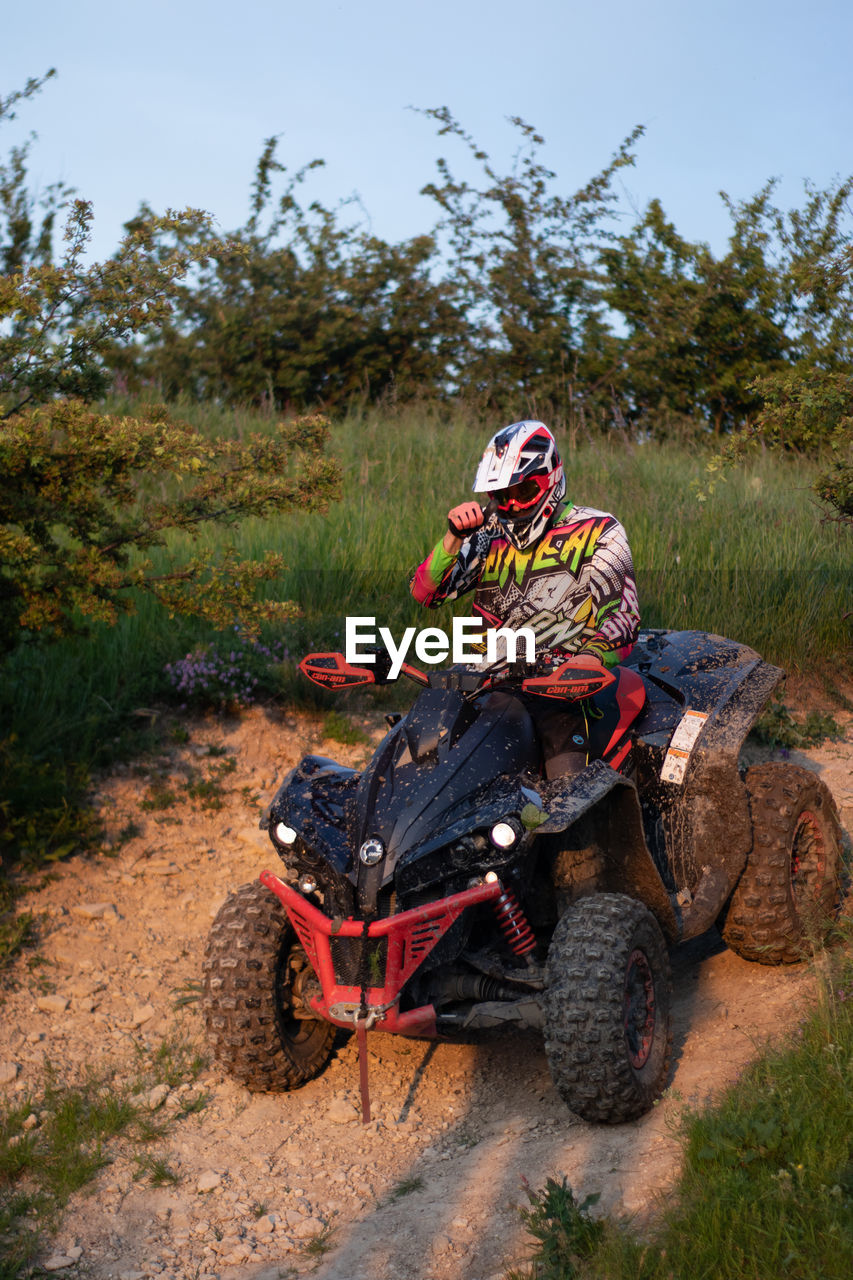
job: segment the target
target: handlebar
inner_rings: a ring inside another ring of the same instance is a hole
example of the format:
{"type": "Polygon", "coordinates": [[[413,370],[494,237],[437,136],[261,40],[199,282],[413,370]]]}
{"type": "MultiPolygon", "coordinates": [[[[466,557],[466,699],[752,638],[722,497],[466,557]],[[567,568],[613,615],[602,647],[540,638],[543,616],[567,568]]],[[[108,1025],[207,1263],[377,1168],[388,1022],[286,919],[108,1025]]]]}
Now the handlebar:
{"type": "MultiPolygon", "coordinates": [[[[614,683],[615,677],[594,654],[568,656],[551,654],[533,664],[521,661],[507,664],[498,671],[478,672],[466,667],[451,667],[428,673],[404,661],[400,671],[422,687],[455,689],[471,699],[499,686],[514,685],[523,693],[575,701],[592,696],[614,683]]],[[[347,688],[365,684],[388,684],[391,664],[387,650],[377,647],[375,667],[357,667],[349,664],[342,653],[310,654],[300,662],[299,669],[312,681],[325,688],[347,688]]]]}

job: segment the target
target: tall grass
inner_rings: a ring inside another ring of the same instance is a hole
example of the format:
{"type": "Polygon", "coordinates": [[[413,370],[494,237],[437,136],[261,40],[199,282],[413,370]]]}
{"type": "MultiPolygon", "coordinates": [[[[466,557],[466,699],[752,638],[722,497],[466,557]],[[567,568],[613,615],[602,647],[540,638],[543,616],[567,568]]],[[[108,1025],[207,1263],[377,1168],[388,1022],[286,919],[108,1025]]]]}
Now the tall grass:
{"type": "MultiPolygon", "coordinates": [[[[631,444],[619,438],[560,441],[572,500],[615,512],[626,526],[633,549],[644,625],[713,630],[750,644],[770,660],[791,668],[842,661],[851,651],[851,550],[849,535],[822,523],[809,488],[814,473],[810,464],[765,454],[730,476],[707,501],[699,501],[697,486],[704,484],[704,455],[697,449],[631,444]]],[[[408,596],[408,575],[444,532],[447,508],[468,496],[478,457],[493,425],[432,406],[384,416],[378,412],[349,416],[334,426],[332,448],[344,471],[344,498],[324,516],[291,515],[245,522],[234,539],[241,553],[258,555],[271,548],[284,551],[288,568],[279,581],[266,585],[270,596],[299,601],[304,616],[285,630],[290,653],[340,645],[345,615],[368,615],[396,632],[406,625],[435,623],[408,596]]],[[[0,694],[0,752],[25,762],[11,788],[57,789],[53,773],[38,771],[48,759],[90,767],[128,749],[145,719],[131,715],[165,693],[164,664],[214,637],[207,625],[170,617],[148,599],[140,598],[134,614],[89,636],[44,648],[24,646],[4,664],[0,694]]],[[[206,433],[239,435],[271,429],[268,417],[188,404],[177,411],[206,433]]],[[[211,528],[200,536],[205,548],[222,546],[223,532],[211,528]]],[[[298,683],[285,671],[279,686],[298,697],[298,683]]],[[[452,611],[467,613],[471,601],[461,600],[452,611]]],[[[168,554],[185,550],[175,541],[168,554]]]]}
{"type": "MultiPolygon", "coordinates": [[[[613,511],[626,526],[632,546],[645,625],[713,630],[752,645],[770,660],[795,669],[850,652],[853,597],[853,548],[847,533],[823,522],[810,488],[816,470],[809,462],[764,454],[732,474],[702,501],[707,455],[700,449],[631,444],[618,437],[563,445],[569,496],[577,503],[613,511]]],[[[489,429],[463,416],[446,416],[434,408],[383,417],[376,412],[343,420],[334,431],[332,448],[344,468],[344,499],[324,517],[287,516],[275,521],[247,521],[237,542],[243,553],[258,554],[271,547],[284,550],[290,568],[270,591],[299,601],[316,630],[334,633],[332,622],[352,613],[373,613],[393,627],[425,619],[407,593],[407,576],[444,532],[447,507],[470,496],[470,484],[489,429]]],[[[242,433],[259,422],[229,414],[218,422],[242,433]]],[[[455,612],[468,612],[471,602],[461,601],[455,612]]],[[[299,639],[312,639],[302,627],[295,630],[299,639]]]]}

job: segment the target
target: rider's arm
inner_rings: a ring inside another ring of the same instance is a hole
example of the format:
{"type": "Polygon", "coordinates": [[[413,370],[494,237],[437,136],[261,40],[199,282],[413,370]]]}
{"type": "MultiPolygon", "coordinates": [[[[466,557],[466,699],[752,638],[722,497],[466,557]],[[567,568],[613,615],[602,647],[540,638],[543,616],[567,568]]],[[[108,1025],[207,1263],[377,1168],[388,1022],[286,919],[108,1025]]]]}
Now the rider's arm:
{"type": "Polygon", "coordinates": [[[427,607],[432,607],[441,603],[446,597],[446,591],[441,590],[449,581],[450,576],[457,559],[457,555],[446,550],[444,544],[445,540],[449,540],[449,535],[445,535],[417,568],[410,582],[410,590],[415,600],[427,607]]]}
{"type": "Polygon", "coordinates": [[[452,509],[449,518],[451,522],[472,531],[462,539],[455,533],[452,526],[416,570],[410,582],[411,593],[417,601],[427,607],[435,607],[474,588],[477,584],[484,557],[492,536],[482,526],[482,511],[474,502],[452,509]],[[469,510],[467,516],[459,517],[458,513],[469,508],[475,509],[480,521],[480,527],[473,526],[473,516],[469,510]]]}
{"type": "Polygon", "coordinates": [[[638,599],[631,552],[624,529],[617,520],[599,540],[593,557],[590,584],[590,593],[593,604],[595,630],[586,636],[578,652],[595,654],[609,667],[615,666],[629,655],[637,638],[640,620],[638,599]]]}

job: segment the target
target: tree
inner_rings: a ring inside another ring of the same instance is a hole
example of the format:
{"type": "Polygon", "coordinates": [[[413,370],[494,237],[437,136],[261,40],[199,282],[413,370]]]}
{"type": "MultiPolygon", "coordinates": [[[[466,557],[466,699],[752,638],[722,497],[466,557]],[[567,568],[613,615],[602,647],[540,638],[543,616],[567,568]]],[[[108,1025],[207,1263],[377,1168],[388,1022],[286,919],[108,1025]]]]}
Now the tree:
{"type": "Polygon", "coordinates": [[[761,398],[761,407],[750,426],[733,444],[732,456],[740,456],[749,443],[760,442],[776,449],[822,456],[825,465],[814,483],[814,491],[829,509],[829,518],[853,527],[853,373],[821,369],[804,361],[781,373],[756,378],[752,388],[761,398]]]}
{"type": "MultiPolygon", "coordinates": [[[[189,552],[182,534],[193,540],[206,525],[234,525],[244,517],[294,509],[321,510],[338,495],[339,471],[324,454],[328,424],[321,418],[300,419],[244,441],[208,439],[155,407],[136,418],[116,417],[88,407],[105,387],[104,354],[140,332],[168,322],[187,276],[218,250],[205,216],[194,210],[138,219],[107,263],[84,265],[92,209],[80,199],[68,204],[62,256],[54,263],[47,233],[58,210],[58,192],[40,229],[26,213],[34,204],[26,189],[26,169],[20,150],[0,172],[4,214],[0,260],[12,268],[0,277],[0,462],[4,481],[0,502],[0,653],[32,637],[54,638],[96,621],[109,622],[133,606],[133,590],[151,591],[171,610],[195,613],[220,626],[239,621],[251,630],[263,619],[290,615],[293,606],[255,600],[257,583],[280,572],[281,556],[241,563],[234,550],[189,552]],[[159,564],[150,554],[160,547],[159,564]]],[[[25,90],[0,103],[0,120],[11,118],[13,105],[42,84],[31,80],[25,90]]]]}
{"type": "Polygon", "coordinates": [[[741,425],[760,403],[748,385],[758,373],[781,367],[791,346],[785,333],[777,272],[765,259],[766,242],[759,222],[768,193],[766,189],[751,204],[733,211],[735,222],[726,256],[716,259],[706,244],[686,242],[666,217],[658,200],[652,200],[639,224],[600,254],[606,277],[603,299],[623,319],[626,331],[621,353],[624,371],[621,383],[625,416],[642,428],[663,436],[671,419],[706,423],[718,434],[741,425]]]}
{"type": "Polygon", "coordinates": [[[685,241],[654,199],[631,231],[603,249],[600,260],[606,277],[601,297],[623,320],[626,332],[622,345],[624,412],[629,419],[660,436],[670,418],[690,418],[719,434],[747,428],[762,412],[762,390],[756,380],[784,376],[793,368],[841,372],[853,368],[853,292],[848,257],[852,232],[848,207],[853,178],[819,192],[807,184],[804,207],[784,212],[773,203],[774,181],[767,182],[754,197],[739,203],[720,193],[733,222],[725,255],[717,258],[705,244],[685,241]]]}
{"type": "MultiPolygon", "coordinates": [[[[72,191],[63,183],[50,184],[38,201],[28,187],[26,163],[33,136],[27,142],[11,149],[7,162],[0,164],[0,270],[6,277],[22,270],[29,261],[50,261],[54,228],[57,213],[72,191]]],[[[17,104],[33,96],[57,73],[51,68],[42,79],[30,78],[23,90],[15,91],[6,98],[0,97],[0,121],[16,119],[17,104]]]]}
{"type": "Polygon", "coordinates": [[[609,225],[616,197],[610,186],[618,170],[635,162],[631,149],[643,130],[634,128],[605,168],[570,196],[554,191],[555,175],[539,157],[545,141],[535,128],[516,116],[509,120],[521,137],[512,172],[503,175],[445,106],[424,112],[440,124],[439,134],[461,140],[484,176],[482,187],[454,177],[445,158],[438,161],[439,180],[422,188],[443,211],[438,231],[444,234],[451,278],[456,282],[459,308],[469,319],[469,343],[453,371],[458,391],[516,416],[528,409],[574,421],[588,413],[610,417],[610,382],[617,349],[608,330],[597,286],[596,257],[613,235],[609,225]]]}
{"type": "MultiPolygon", "coordinates": [[[[428,234],[392,246],[315,201],[306,208],[299,199],[301,186],[319,160],[290,175],[277,157],[277,139],[268,139],[257,166],[248,222],[210,255],[191,287],[184,289],[171,323],[147,330],[144,346],[117,348],[111,362],[134,386],[154,382],[168,398],[179,392],[225,401],[328,410],[346,407],[355,398],[376,400],[392,391],[397,398],[442,393],[449,353],[462,324],[451,300],[451,285],[431,279],[436,244],[428,234]],[[275,176],[284,174],[282,191],[274,198],[275,176]]],[[[159,246],[164,259],[178,247],[173,228],[159,246]]],[[[151,211],[142,210],[142,222],[149,220],[151,211]]]]}

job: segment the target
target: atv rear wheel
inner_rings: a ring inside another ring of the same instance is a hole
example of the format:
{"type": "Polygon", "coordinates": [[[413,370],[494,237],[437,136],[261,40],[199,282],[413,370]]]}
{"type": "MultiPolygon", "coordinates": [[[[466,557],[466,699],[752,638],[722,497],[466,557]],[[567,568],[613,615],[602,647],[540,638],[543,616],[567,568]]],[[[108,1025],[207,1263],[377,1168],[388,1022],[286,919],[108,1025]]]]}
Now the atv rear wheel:
{"type": "Polygon", "coordinates": [[[335,1027],[321,1019],[295,1018],[295,991],[310,968],[281,902],[258,881],[240,887],[226,899],[215,919],[208,936],[204,965],[203,1009],[208,1038],[216,1059],[228,1072],[252,1090],[286,1091],[297,1087],[318,1074],[331,1056],[335,1027]]]}
{"type": "Polygon", "coordinates": [[[832,795],[816,774],[798,766],[778,762],[749,768],[745,778],[753,829],[753,846],[721,922],[722,939],[741,957],[767,964],[791,963],[802,960],[809,944],[822,941],[839,901],[841,833],[832,795]]]}
{"type": "Polygon", "coordinates": [[[656,919],[643,904],[620,894],[595,894],[578,900],[559,921],[550,944],[546,974],[545,1009],[545,1049],[554,1083],[569,1108],[590,1122],[623,1123],[643,1115],[661,1094],[668,1078],[671,1042],[670,1016],[671,980],[667,946],[656,919]]]}

